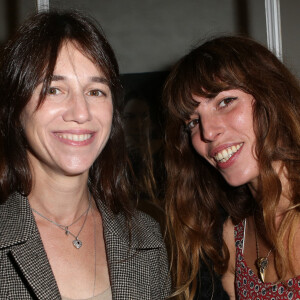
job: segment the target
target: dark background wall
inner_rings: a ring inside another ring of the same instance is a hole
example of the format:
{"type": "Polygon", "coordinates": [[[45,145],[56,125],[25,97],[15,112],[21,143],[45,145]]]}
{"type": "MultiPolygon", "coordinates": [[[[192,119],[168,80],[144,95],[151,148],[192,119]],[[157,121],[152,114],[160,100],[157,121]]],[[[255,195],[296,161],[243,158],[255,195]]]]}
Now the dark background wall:
{"type": "MultiPolygon", "coordinates": [[[[82,10],[93,16],[103,27],[117,55],[120,65],[121,73],[138,73],[163,71],[169,68],[177,59],[188,51],[191,46],[208,37],[214,35],[238,33],[246,34],[266,45],[266,34],[265,9],[263,0],[150,0],[50,0],[50,8],[74,8],[82,10]]],[[[300,0],[281,0],[281,14],[284,61],[300,76],[300,45],[298,32],[300,23],[299,17],[300,7],[300,0]]],[[[4,43],[20,23],[29,15],[36,10],[36,0],[0,0],[0,44],[4,43]]]]}

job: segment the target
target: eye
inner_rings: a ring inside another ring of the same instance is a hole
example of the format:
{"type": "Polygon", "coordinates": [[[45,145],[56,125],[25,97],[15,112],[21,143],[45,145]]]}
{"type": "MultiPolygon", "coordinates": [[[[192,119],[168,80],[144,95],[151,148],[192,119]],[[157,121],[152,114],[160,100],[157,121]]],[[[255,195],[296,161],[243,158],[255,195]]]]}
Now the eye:
{"type": "Polygon", "coordinates": [[[49,87],[47,93],[49,95],[57,95],[61,93],[61,91],[57,88],[53,87],[49,87]]]}
{"type": "Polygon", "coordinates": [[[88,95],[91,96],[98,97],[105,96],[105,95],[101,90],[95,89],[96,90],[92,90],[88,92],[88,95]]]}
{"type": "Polygon", "coordinates": [[[218,106],[221,108],[223,108],[229,106],[233,101],[237,99],[237,97],[228,97],[219,102],[218,106]]]}
{"type": "Polygon", "coordinates": [[[199,118],[197,119],[193,119],[186,124],[186,129],[189,133],[190,132],[199,125],[200,121],[199,118]]]}

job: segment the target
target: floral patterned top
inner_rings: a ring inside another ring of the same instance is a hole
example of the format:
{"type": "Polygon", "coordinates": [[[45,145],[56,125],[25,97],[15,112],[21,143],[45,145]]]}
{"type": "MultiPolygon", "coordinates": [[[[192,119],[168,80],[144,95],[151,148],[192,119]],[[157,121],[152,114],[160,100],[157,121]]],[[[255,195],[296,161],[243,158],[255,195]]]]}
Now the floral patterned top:
{"type": "Polygon", "coordinates": [[[264,299],[275,300],[283,299],[294,300],[300,300],[300,276],[288,280],[283,283],[263,283],[253,271],[248,267],[243,254],[244,231],[245,227],[245,220],[240,223],[241,224],[236,225],[234,230],[236,250],[236,266],[235,287],[237,299],[242,300],[242,299],[253,300],[260,300],[264,299]]]}

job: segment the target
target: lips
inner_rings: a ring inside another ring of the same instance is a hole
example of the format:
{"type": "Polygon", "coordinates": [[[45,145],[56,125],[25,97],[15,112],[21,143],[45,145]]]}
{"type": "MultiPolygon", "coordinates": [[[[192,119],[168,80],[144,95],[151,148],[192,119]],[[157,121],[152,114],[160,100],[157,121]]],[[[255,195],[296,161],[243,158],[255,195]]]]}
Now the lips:
{"type": "Polygon", "coordinates": [[[56,136],[60,138],[60,139],[64,139],[72,141],[84,141],[90,139],[92,136],[92,134],[71,134],[67,133],[69,134],[63,133],[65,134],[60,133],[56,133],[56,136]]]}
{"type": "Polygon", "coordinates": [[[77,146],[85,145],[89,144],[94,140],[95,132],[84,130],[77,131],[75,130],[76,131],[71,131],[55,132],[53,133],[56,138],[61,142],[65,144],[77,146]]]}
{"type": "Polygon", "coordinates": [[[241,144],[233,145],[231,146],[221,150],[222,151],[217,152],[214,156],[215,161],[219,163],[224,163],[228,161],[243,145],[243,143],[239,143],[241,144]]]}
{"type": "Polygon", "coordinates": [[[233,165],[235,161],[238,157],[243,147],[244,143],[242,141],[241,143],[237,143],[233,144],[234,143],[228,144],[224,144],[217,147],[212,150],[210,154],[210,157],[214,159],[214,160],[217,164],[217,167],[221,169],[225,169],[233,165]]]}

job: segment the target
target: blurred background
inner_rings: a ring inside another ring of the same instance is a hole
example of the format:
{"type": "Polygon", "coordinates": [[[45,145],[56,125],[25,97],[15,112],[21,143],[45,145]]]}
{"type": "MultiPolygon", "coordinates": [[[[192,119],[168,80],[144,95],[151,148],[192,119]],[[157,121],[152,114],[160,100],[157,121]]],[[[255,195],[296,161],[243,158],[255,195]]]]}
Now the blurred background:
{"type": "MultiPolygon", "coordinates": [[[[214,35],[237,33],[247,34],[266,45],[265,0],[190,0],[186,1],[176,0],[49,0],[50,8],[75,8],[86,12],[96,19],[102,26],[117,55],[120,65],[121,74],[153,72],[168,70],[175,61],[189,50],[191,46],[208,37],[214,35]]],[[[284,60],[300,77],[300,44],[298,34],[300,26],[299,14],[300,10],[300,0],[280,0],[284,60]]],[[[36,10],[36,0],[0,0],[0,44],[4,43],[23,20],[36,10]]]]}

